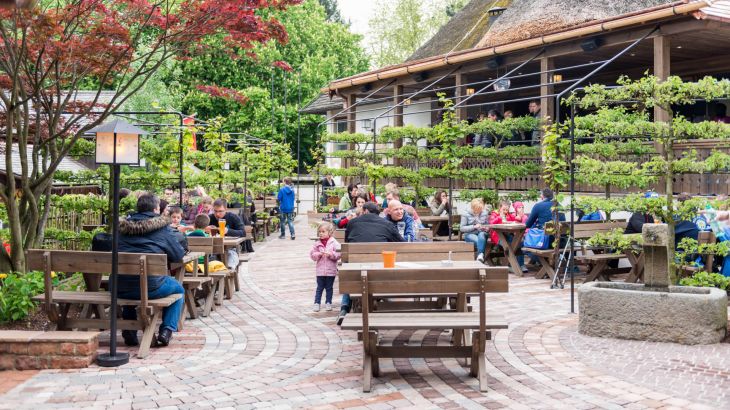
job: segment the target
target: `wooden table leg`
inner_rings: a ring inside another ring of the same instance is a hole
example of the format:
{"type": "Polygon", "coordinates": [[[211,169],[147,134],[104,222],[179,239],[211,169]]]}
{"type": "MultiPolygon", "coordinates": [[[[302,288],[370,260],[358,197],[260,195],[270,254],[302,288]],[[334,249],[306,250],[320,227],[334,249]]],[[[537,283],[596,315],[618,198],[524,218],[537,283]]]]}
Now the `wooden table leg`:
{"type": "Polygon", "coordinates": [[[542,256],[536,255],[540,263],[541,268],[535,275],[535,279],[543,279],[546,275],[551,280],[553,280],[556,274],[556,273],[549,259],[542,256]]]}
{"type": "Polygon", "coordinates": [[[625,252],[626,255],[630,262],[632,266],[631,270],[628,277],[626,279],[626,283],[635,283],[640,280],[643,281],[644,261],[645,263],[643,251],[638,256],[634,254],[630,250],[625,252]]]}
{"type": "Polygon", "coordinates": [[[595,280],[602,274],[606,267],[608,262],[607,260],[599,260],[594,264],[592,268],[589,272],[586,277],[585,282],[590,282],[595,280]]]}
{"type": "MultiPolygon", "coordinates": [[[[523,276],[520,266],[516,259],[516,249],[515,244],[508,242],[504,232],[498,230],[497,233],[499,241],[507,245],[503,247],[505,251],[505,255],[508,261],[508,263],[512,269],[514,274],[521,277],[523,276]]],[[[518,238],[516,234],[514,238],[518,238]]],[[[517,242],[516,240],[513,242],[517,242]]]]}

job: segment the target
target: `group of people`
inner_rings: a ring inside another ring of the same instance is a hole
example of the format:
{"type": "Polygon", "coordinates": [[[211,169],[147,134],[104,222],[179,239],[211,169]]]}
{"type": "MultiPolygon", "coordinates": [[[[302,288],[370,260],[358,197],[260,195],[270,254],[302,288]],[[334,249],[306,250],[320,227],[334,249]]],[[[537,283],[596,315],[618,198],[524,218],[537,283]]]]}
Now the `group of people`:
{"type": "MultiPolygon", "coordinates": [[[[530,132],[525,134],[518,131],[513,131],[509,141],[510,145],[520,145],[533,146],[540,145],[540,132],[538,127],[530,132]]],[[[468,134],[466,140],[467,144],[477,147],[483,147],[488,148],[498,145],[499,138],[495,135],[488,133],[479,133],[477,134],[468,134]]],[[[508,118],[513,118],[514,114],[512,110],[505,110],[503,114],[494,108],[486,112],[482,112],[477,116],[477,121],[501,121],[508,118]]],[[[529,115],[536,118],[540,116],[541,105],[539,100],[531,100],[528,105],[529,115]]],[[[468,123],[473,123],[473,119],[468,119],[468,123]]]]}
{"type": "MultiPolygon", "coordinates": [[[[224,235],[234,237],[246,237],[244,224],[237,214],[228,211],[226,200],[222,199],[213,200],[208,197],[202,198],[199,205],[192,206],[187,210],[174,206],[163,206],[162,201],[156,194],[144,192],[138,193],[135,212],[120,220],[119,229],[120,236],[118,249],[120,252],[165,254],[169,263],[181,262],[187,251],[187,236],[209,236],[220,233],[220,221],[225,221],[224,235]]],[[[178,322],[184,306],[184,299],[180,298],[171,305],[163,310],[162,322],[155,338],[156,343],[161,346],[167,346],[172,338],[172,334],[178,330],[178,322]]],[[[172,276],[148,276],[147,281],[147,298],[156,299],[176,294],[184,294],[183,286],[172,276]]],[[[120,275],[118,279],[118,294],[121,299],[141,299],[140,276],[120,275]]],[[[92,250],[105,251],[111,250],[110,237],[104,233],[94,238],[92,250]]],[[[139,344],[136,330],[123,330],[122,335],[126,345],[135,346],[139,344]]],[[[239,258],[237,249],[229,249],[226,261],[229,269],[237,268],[239,258]]],[[[136,320],[136,309],[132,306],[123,306],[122,311],[122,319],[136,320]]]]}

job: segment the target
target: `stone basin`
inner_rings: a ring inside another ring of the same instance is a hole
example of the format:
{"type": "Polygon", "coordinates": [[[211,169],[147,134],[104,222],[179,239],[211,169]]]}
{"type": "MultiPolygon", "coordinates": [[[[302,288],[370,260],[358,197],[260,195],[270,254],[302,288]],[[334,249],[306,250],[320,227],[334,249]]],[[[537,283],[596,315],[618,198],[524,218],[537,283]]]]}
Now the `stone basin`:
{"type": "Polygon", "coordinates": [[[728,317],[727,311],[728,305],[726,292],[716,288],[707,288],[676,286],[661,288],[651,288],[643,284],[608,282],[590,282],[582,285],[578,290],[579,304],[579,333],[591,336],[678,343],[690,345],[719,343],[726,336],[728,317]]]}

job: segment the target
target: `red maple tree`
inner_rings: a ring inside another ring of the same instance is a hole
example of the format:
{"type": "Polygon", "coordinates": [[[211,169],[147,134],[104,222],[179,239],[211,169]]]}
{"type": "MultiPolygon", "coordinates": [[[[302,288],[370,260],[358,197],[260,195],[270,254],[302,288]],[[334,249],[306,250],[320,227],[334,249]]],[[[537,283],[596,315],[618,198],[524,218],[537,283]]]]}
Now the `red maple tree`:
{"type": "MultiPolygon", "coordinates": [[[[208,36],[220,36],[233,55],[244,49],[249,53],[256,44],[270,41],[287,42],[287,32],[275,19],[263,19],[258,11],[271,8],[282,9],[297,4],[302,0],[72,0],[60,2],[40,2],[30,9],[0,8],[0,147],[7,151],[15,144],[20,158],[20,167],[14,166],[9,154],[5,155],[5,181],[0,181],[0,199],[6,204],[9,220],[10,242],[13,249],[26,249],[40,245],[50,204],[49,196],[54,172],[76,141],[88,130],[102,122],[131,96],[138,91],[165,61],[171,58],[184,58],[207,51],[201,45],[208,36]],[[91,97],[81,101],[77,98],[77,90],[91,90],[91,97]],[[114,90],[113,97],[101,104],[104,90],[114,90]]],[[[0,246],[0,271],[25,269],[24,252],[14,252],[9,256],[0,246]]],[[[243,97],[234,90],[201,85],[205,91],[243,102],[243,97]]]]}

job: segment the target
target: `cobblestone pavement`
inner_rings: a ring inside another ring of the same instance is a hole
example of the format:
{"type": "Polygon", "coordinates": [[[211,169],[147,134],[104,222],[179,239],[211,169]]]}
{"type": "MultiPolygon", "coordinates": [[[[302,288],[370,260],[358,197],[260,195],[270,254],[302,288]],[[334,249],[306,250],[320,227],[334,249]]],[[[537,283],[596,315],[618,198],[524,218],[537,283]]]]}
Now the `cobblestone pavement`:
{"type": "MultiPolygon", "coordinates": [[[[510,293],[488,296],[489,307],[505,314],[511,329],[497,331],[487,348],[489,392],[480,394],[476,380],[469,377],[467,369],[454,359],[381,359],[381,377],[375,379],[372,394],[361,391],[361,347],[354,332],[342,331],[333,323],[337,311],[313,313],[311,309],[315,283],[313,264],[307,258],[313,232],[300,217],[296,241],[273,239],[258,245],[255,257],[241,274],[242,290],[209,317],[187,322],[169,348],[154,349],[146,360],[132,359],[130,364],[117,369],[91,368],[73,371],[41,371],[0,395],[1,409],[81,408],[86,407],[131,409],[154,408],[371,408],[513,408],[517,409],[564,408],[730,408],[726,397],[730,383],[729,343],[710,346],[686,346],[585,337],[577,333],[577,316],[569,314],[569,290],[550,290],[546,280],[510,277],[510,293]]],[[[448,343],[449,334],[433,332],[392,332],[385,335],[395,343],[448,343]]]]}

